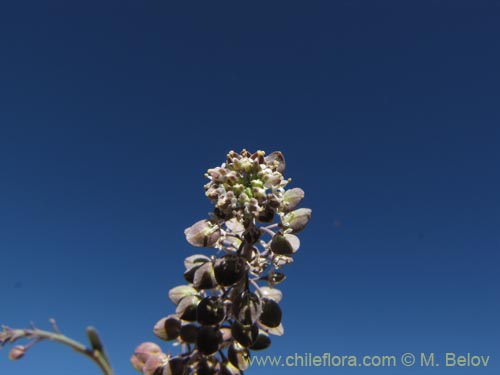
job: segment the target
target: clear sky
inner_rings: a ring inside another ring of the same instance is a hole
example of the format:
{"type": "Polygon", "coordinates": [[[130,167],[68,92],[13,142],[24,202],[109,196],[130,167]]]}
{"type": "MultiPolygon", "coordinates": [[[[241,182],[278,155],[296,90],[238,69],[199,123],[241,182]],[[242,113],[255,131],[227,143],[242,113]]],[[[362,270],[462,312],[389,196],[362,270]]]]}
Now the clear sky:
{"type": "MultiPolygon", "coordinates": [[[[265,2],[69,1],[16,1],[3,1],[0,10],[0,323],[25,327],[31,320],[48,329],[48,318],[56,318],[65,334],[84,340],[84,326],[94,324],[101,333],[118,375],[135,374],[127,360],[138,342],[153,340],[152,324],[174,310],[167,297],[169,288],[182,283],[183,259],[197,251],[184,241],[183,230],[212,210],[203,190],[205,169],[221,164],[229,150],[282,150],[288,162],[287,175],[307,193],[303,206],[313,208],[313,220],[301,236],[302,246],[282,285],[285,333],[264,354],[288,355],[296,353],[378,355],[427,352],[491,355],[489,366],[481,369],[363,368],[252,368],[247,373],[252,374],[498,374],[500,369],[500,4],[495,1],[269,1],[265,2]]],[[[48,343],[37,346],[19,363],[8,362],[6,350],[0,351],[0,375],[97,375],[94,365],[63,347],[48,343]]]]}

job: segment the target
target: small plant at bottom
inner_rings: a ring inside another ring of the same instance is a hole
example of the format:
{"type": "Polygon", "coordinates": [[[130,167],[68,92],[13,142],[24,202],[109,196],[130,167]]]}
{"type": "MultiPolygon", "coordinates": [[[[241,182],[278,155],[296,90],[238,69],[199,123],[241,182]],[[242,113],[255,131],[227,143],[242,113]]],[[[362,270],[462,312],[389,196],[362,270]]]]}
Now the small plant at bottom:
{"type": "MultiPolygon", "coordinates": [[[[176,305],[175,312],[162,318],[154,325],[153,332],[160,339],[174,342],[182,348],[177,356],[166,353],[154,342],[145,342],[137,347],[131,358],[132,366],[145,375],[170,375],[207,374],[234,375],[241,374],[249,367],[251,351],[267,349],[271,344],[270,336],[284,334],[280,304],[282,292],[274,287],[286,279],[282,267],[293,262],[293,255],[301,245],[296,234],[305,228],[311,218],[311,209],[297,207],[305,195],[301,188],[285,189],[291,179],[284,179],[285,161],[281,152],[274,152],[266,156],[262,150],[252,153],[245,150],[239,153],[229,151],[225,164],[207,171],[206,176],[210,181],[204,186],[206,195],[216,206],[208,218],[199,221],[185,230],[186,239],[192,246],[217,249],[213,255],[197,254],[186,257],[184,277],[187,283],[169,290],[169,298],[176,305]]],[[[87,329],[90,346],[78,343],[61,334],[53,321],[53,333],[36,329],[12,329],[6,326],[0,334],[0,344],[12,343],[22,338],[32,339],[27,345],[12,347],[10,359],[20,359],[31,346],[44,339],[54,340],[67,345],[94,360],[105,375],[114,375],[96,331],[92,328],[87,329]]]]}

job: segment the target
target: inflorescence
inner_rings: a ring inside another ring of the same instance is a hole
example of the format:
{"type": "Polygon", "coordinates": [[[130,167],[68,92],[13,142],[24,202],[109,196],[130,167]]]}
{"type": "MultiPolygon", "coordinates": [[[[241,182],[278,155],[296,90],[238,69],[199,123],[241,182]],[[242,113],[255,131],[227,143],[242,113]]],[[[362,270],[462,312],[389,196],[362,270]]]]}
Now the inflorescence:
{"type": "Polygon", "coordinates": [[[250,351],[267,349],[271,343],[270,335],[283,335],[282,312],[279,303],[282,298],[282,292],[274,286],[286,279],[282,267],[293,262],[293,255],[299,248],[300,242],[296,234],[305,228],[311,216],[311,210],[306,208],[296,208],[305,195],[301,188],[285,189],[290,180],[284,178],[285,162],[282,152],[274,152],[266,156],[262,150],[252,153],[244,150],[240,153],[229,152],[226,162],[219,167],[209,169],[205,175],[210,181],[204,186],[206,196],[216,205],[208,219],[201,220],[185,230],[186,239],[192,246],[218,249],[217,253],[210,256],[199,254],[186,257],[184,277],[188,284],[175,287],[169,291],[169,298],[176,306],[176,312],[159,320],[154,327],[154,334],[162,340],[175,342],[181,346],[182,352],[175,356],[163,352],[157,344],[150,342],[139,344],[131,358],[132,365],[145,375],[230,374],[241,374],[249,367],[250,351]]]}

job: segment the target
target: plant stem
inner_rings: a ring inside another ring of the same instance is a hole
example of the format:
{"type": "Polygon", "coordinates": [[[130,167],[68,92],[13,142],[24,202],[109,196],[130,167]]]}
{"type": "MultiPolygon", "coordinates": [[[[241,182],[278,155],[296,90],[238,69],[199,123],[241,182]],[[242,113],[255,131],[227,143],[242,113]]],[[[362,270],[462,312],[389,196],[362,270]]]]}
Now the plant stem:
{"type": "Polygon", "coordinates": [[[35,328],[33,329],[25,329],[24,332],[26,337],[32,337],[39,341],[42,340],[51,340],[65,345],[73,349],[73,350],[86,356],[96,363],[104,375],[115,375],[103,351],[99,350],[93,350],[87,347],[83,344],[72,339],[58,332],[51,332],[35,328]]]}

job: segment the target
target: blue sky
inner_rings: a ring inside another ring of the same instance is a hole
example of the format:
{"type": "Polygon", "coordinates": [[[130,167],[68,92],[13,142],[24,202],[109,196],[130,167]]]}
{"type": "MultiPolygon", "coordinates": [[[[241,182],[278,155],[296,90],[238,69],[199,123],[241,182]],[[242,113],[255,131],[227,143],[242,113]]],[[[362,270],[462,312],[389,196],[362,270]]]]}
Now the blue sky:
{"type": "MultiPolygon", "coordinates": [[[[44,328],[53,316],[66,334],[84,340],[84,326],[92,324],[100,330],[118,375],[135,374],[127,361],[136,344],[154,339],[151,326],[174,309],[167,297],[169,288],[182,283],[182,260],[197,251],[185,242],[183,230],[212,210],[203,193],[204,170],[222,163],[228,150],[281,150],[287,159],[287,175],[307,193],[303,205],[313,209],[313,220],[301,237],[302,246],[282,285],[285,333],[265,354],[323,353],[377,355],[428,352],[491,355],[489,367],[481,369],[363,368],[348,369],[306,368],[312,374],[496,374],[500,368],[500,198],[500,105],[499,3],[486,1],[367,2],[355,1],[219,2],[169,3],[162,1],[87,1],[83,3],[18,1],[0,5],[0,265],[2,270],[0,323],[24,327],[32,320],[44,328]]],[[[38,346],[17,364],[7,361],[7,350],[0,352],[0,374],[96,374],[93,364],[49,342],[38,346]]],[[[248,373],[302,374],[306,369],[281,368],[251,369],[248,373]]]]}

